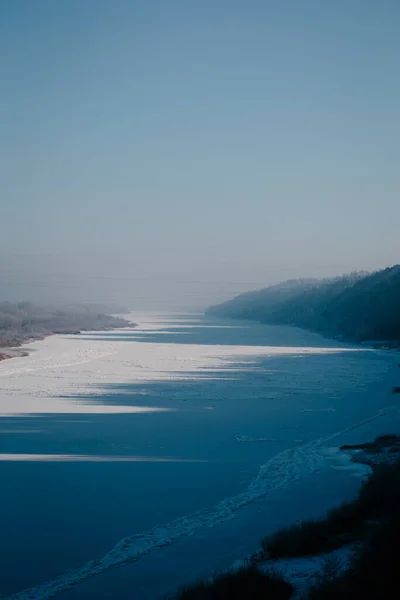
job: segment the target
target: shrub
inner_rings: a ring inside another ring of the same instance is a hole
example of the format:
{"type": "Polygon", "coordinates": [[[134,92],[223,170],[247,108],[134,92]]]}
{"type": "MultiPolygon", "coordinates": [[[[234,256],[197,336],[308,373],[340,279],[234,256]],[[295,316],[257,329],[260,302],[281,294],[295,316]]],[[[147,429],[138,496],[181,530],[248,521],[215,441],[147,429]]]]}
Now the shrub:
{"type": "Polygon", "coordinates": [[[393,465],[380,465],[363,484],[360,490],[359,495],[360,508],[361,514],[364,519],[377,519],[383,516],[390,516],[396,510],[400,500],[400,462],[396,461],[393,465]]]}
{"type": "Polygon", "coordinates": [[[319,520],[309,520],[278,531],[261,541],[262,549],[266,558],[277,558],[310,555],[332,551],[353,540],[355,536],[359,531],[361,525],[357,501],[343,504],[327,513],[325,517],[319,520]]]}
{"type": "Polygon", "coordinates": [[[400,598],[400,514],[398,512],[377,526],[373,534],[365,541],[358,554],[354,557],[346,571],[332,579],[321,578],[308,592],[308,600],[335,600],[339,598],[343,600],[354,600],[358,598],[370,598],[382,600],[400,598]]]}
{"type": "Polygon", "coordinates": [[[344,445],[339,448],[342,450],[364,450],[370,453],[378,453],[384,450],[393,445],[400,444],[400,437],[395,434],[388,434],[377,437],[373,442],[368,442],[359,444],[349,445],[344,445]]]}
{"type": "Polygon", "coordinates": [[[261,540],[262,552],[261,559],[301,556],[329,552],[361,537],[368,521],[387,518],[396,513],[397,508],[400,504],[400,461],[390,465],[378,466],[361,487],[358,495],[353,501],[344,503],[338,507],[331,510],[321,519],[304,521],[298,524],[280,530],[261,540]]]}
{"type": "Polygon", "coordinates": [[[211,581],[200,581],[187,588],[183,588],[177,595],[175,600],[289,600],[292,594],[293,590],[292,586],[278,575],[273,573],[265,573],[254,566],[248,566],[238,570],[218,575],[211,581]]]}

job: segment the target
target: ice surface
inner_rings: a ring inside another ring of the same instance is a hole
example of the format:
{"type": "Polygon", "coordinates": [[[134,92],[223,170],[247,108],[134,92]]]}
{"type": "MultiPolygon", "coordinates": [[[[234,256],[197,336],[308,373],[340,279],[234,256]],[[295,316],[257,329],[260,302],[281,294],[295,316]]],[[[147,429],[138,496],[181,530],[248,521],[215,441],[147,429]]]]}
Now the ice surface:
{"type": "MultiPolygon", "coordinates": [[[[112,567],[120,566],[137,560],[142,556],[171,543],[179,537],[192,534],[201,528],[212,527],[220,523],[234,518],[236,511],[274,490],[288,487],[306,475],[319,470],[324,463],[327,443],[346,432],[344,430],[296,448],[287,450],[277,455],[262,466],[257,476],[250,484],[246,492],[223,500],[210,510],[205,510],[179,518],[163,526],[157,526],[151,530],[124,538],[102,558],[90,561],[80,569],[68,572],[54,580],[10,596],[14,600],[45,600],[71,588],[79,583],[112,567]]],[[[353,425],[348,429],[354,429],[369,421],[379,418],[382,412],[359,423],[353,425]]],[[[354,465],[357,474],[366,472],[364,465],[354,465]]]]}
{"type": "MultiPolygon", "coordinates": [[[[181,538],[232,520],[240,510],[278,490],[288,489],[327,464],[358,476],[366,473],[365,467],[352,463],[337,451],[339,437],[369,423],[374,423],[394,408],[379,408],[376,395],[390,368],[388,359],[382,359],[378,352],[339,344],[308,333],[277,328],[256,330],[255,339],[246,340],[246,326],[202,323],[202,319],[139,315],[131,315],[139,328],[78,336],[54,336],[28,346],[31,352],[27,358],[4,361],[0,365],[0,414],[13,424],[7,432],[17,434],[18,415],[34,419],[56,414],[69,415],[71,426],[80,422],[73,415],[145,415],[176,416],[200,408],[210,421],[205,422],[211,433],[192,447],[190,437],[184,439],[187,455],[167,456],[157,448],[153,454],[111,453],[101,451],[68,453],[64,452],[5,451],[0,454],[0,463],[70,463],[208,463],[203,450],[210,448],[232,453],[226,460],[238,460],[230,442],[244,454],[243,470],[257,461],[257,472],[250,468],[246,488],[207,507],[138,532],[126,536],[102,555],[60,575],[9,597],[18,600],[51,598],[112,567],[128,564],[181,538]],[[262,421],[252,422],[249,416],[255,408],[264,415],[262,421]],[[270,332],[273,338],[269,346],[259,341],[270,332]],[[191,329],[196,330],[197,343],[192,343],[191,329]],[[124,402],[124,393],[138,402],[124,402]],[[279,345],[280,334],[290,343],[279,345]],[[175,341],[176,329],[185,330],[178,332],[181,341],[175,341]],[[266,459],[256,461],[264,450],[266,459]],[[221,404],[225,399],[228,404],[223,412],[221,404]],[[352,398],[357,394],[358,401],[352,406],[352,398]],[[100,397],[106,391],[107,399],[100,397]]],[[[380,406],[385,407],[386,400],[383,396],[380,406]]],[[[195,417],[200,424],[199,412],[194,412],[195,417]]],[[[166,504],[174,500],[165,496],[166,504]]]]}
{"type": "MultiPolygon", "coordinates": [[[[252,357],[274,357],[316,355],[328,355],[348,352],[357,353],[360,349],[334,345],[324,347],[236,345],[161,343],[146,343],[146,333],[156,331],[158,335],[168,335],[169,320],[160,316],[141,323],[138,328],[104,332],[105,339],[122,334],[119,341],[106,342],[99,335],[75,336],[52,336],[25,346],[31,351],[28,357],[3,361],[0,366],[0,382],[2,392],[0,398],[0,415],[60,413],[85,414],[120,413],[163,409],[159,407],[139,407],[120,405],[111,406],[87,401],[87,397],[98,394],[97,385],[104,381],[109,385],[122,383],[158,381],[209,379],[232,377],[232,370],[241,371],[251,368],[251,364],[244,362],[252,357]],[[142,336],[142,341],[126,343],[123,338],[129,333],[142,336]],[[86,396],[85,403],[69,398],[73,396],[86,396]]],[[[214,329],[236,329],[234,327],[212,325],[205,328],[214,329]]]]}

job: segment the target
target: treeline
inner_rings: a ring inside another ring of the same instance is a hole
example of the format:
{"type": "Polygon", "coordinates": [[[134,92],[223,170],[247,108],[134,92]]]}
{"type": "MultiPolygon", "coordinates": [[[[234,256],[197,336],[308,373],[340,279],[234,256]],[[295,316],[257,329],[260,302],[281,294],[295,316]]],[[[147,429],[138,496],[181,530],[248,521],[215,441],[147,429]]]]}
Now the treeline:
{"type": "Polygon", "coordinates": [[[102,313],[94,311],[86,307],[78,307],[58,308],[34,305],[28,302],[13,303],[9,302],[0,302],[0,347],[17,346],[29,339],[40,339],[48,335],[59,333],[77,333],[81,331],[100,330],[129,326],[129,321],[102,313]]]}
{"type": "Polygon", "coordinates": [[[355,341],[400,341],[400,264],[371,274],[354,273],[332,279],[314,280],[292,280],[257,291],[242,294],[225,303],[209,308],[207,314],[234,318],[255,320],[265,323],[295,326],[316,331],[327,335],[355,341]]]}

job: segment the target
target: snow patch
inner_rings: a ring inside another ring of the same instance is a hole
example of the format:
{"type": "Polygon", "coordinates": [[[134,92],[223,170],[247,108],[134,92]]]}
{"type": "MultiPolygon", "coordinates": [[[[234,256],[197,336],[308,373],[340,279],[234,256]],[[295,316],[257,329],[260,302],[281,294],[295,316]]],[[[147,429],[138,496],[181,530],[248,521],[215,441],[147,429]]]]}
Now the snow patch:
{"type": "Polygon", "coordinates": [[[346,570],[353,555],[356,548],[356,545],[348,545],[331,552],[312,556],[272,560],[268,561],[261,566],[261,569],[267,573],[271,571],[279,573],[286,580],[293,585],[295,591],[292,600],[304,598],[308,588],[320,577],[322,576],[325,568],[328,564],[332,564],[332,567],[337,575],[346,570]]]}
{"type": "Polygon", "coordinates": [[[209,461],[198,459],[182,459],[170,457],[135,456],[96,455],[78,455],[72,454],[68,455],[60,454],[44,454],[0,453],[0,462],[149,462],[182,463],[204,463],[209,461]]]}
{"type": "Polygon", "coordinates": [[[236,434],[235,439],[239,442],[278,442],[278,440],[265,437],[254,437],[237,435],[236,434]]]}
{"type": "Polygon", "coordinates": [[[306,409],[302,409],[302,412],[310,413],[313,412],[336,412],[336,409],[332,408],[317,408],[313,409],[310,408],[306,409]]]}

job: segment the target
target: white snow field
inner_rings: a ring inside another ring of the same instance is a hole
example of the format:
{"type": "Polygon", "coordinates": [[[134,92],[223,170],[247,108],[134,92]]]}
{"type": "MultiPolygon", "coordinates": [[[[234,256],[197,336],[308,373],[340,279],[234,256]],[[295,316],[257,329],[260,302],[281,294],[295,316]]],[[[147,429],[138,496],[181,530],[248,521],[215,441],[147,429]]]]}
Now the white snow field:
{"type": "Polygon", "coordinates": [[[394,353],[385,353],[335,342],[297,329],[206,318],[196,315],[172,315],[136,314],[129,317],[139,325],[135,328],[70,336],[55,336],[27,345],[31,355],[0,363],[0,473],[2,485],[0,520],[2,543],[0,550],[0,593],[13,599],[78,598],[110,598],[156,600],[194,578],[228,566],[256,549],[259,538],[280,525],[316,514],[354,494],[366,469],[353,463],[337,449],[341,443],[398,429],[398,408],[391,392],[400,375],[394,353]]]}

